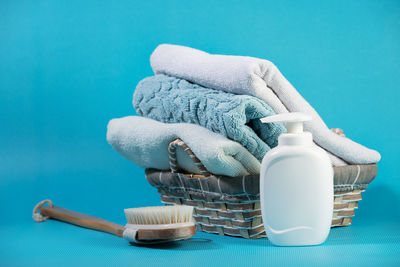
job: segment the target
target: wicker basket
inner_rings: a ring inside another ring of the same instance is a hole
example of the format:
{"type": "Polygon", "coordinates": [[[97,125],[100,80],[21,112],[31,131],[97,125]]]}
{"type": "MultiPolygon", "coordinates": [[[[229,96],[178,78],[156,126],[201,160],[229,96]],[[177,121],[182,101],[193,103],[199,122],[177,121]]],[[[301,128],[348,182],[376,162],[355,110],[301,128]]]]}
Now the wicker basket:
{"type": "MultiPolygon", "coordinates": [[[[161,201],[166,204],[190,205],[194,207],[194,217],[197,223],[197,229],[204,232],[248,238],[258,238],[266,236],[262,222],[259,197],[259,175],[251,175],[240,177],[230,177],[210,174],[186,144],[182,140],[178,139],[170,143],[169,150],[171,171],[163,171],[152,169],[146,169],[146,176],[151,185],[157,188],[161,196],[161,201]],[[192,159],[203,175],[197,175],[180,173],[177,167],[176,156],[176,146],[182,147],[192,159]]],[[[350,225],[356,209],[361,198],[361,194],[377,174],[376,163],[367,165],[349,165],[349,167],[334,167],[335,174],[334,179],[334,207],[332,227],[350,225]]]]}

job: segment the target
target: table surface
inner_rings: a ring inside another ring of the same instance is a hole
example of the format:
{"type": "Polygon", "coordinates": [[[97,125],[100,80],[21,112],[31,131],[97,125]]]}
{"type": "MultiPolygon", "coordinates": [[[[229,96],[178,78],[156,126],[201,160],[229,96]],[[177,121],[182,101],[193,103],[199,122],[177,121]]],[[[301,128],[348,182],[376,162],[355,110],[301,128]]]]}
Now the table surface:
{"type": "Polygon", "coordinates": [[[0,247],[0,265],[5,266],[11,265],[30,266],[72,266],[76,264],[101,266],[108,265],[132,266],[242,266],[283,265],[287,266],[316,265],[327,265],[376,266],[380,264],[384,266],[398,266],[400,259],[399,253],[400,245],[399,223],[384,222],[368,226],[361,222],[356,222],[353,226],[332,229],[328,239],[323,245],[311,247],[275,247],[265,238],[257,240],[247,240],[240,238],[221,236],[199,232],[190,240],[167,244],[147,247],[134,245],[130,245],[127,241],[112,235],[81,228],[51,220],[44,223],[36,223],[29,221],[12,225],[1,226],[0,233],[2,241],[0,247]]]}

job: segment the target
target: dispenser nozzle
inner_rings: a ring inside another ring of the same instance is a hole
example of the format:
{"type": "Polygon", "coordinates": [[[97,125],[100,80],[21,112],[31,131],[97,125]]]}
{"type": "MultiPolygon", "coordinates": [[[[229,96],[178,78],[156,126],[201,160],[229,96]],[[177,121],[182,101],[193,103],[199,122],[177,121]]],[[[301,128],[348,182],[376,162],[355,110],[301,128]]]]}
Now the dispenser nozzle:
{"type": "Polygon", "coordinates": [[[274,115],[260,119],[263,123],[281,122],[285,123],[285,125],[287,129],[287,133],[302,133],[303,131],[303,122],[308,121],[309,121],[313,118],[309,115],[304,113],[298,112],[294,112],[290,113],[283,113],[275,115],[274,115]]]}

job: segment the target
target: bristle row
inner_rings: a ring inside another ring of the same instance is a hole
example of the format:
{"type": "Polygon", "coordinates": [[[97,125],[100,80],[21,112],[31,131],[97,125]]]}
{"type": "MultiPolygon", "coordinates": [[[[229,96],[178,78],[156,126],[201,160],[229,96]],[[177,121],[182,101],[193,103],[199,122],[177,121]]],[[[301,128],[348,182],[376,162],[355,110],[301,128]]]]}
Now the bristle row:
{"type": "Polygon", "coordinates": [[[139,208],[124,209],[127,220],[129,224],[169,224],[189,222],[192,220],[193,208],[194,207],[182,205],[176,205],[172,206],[148,207],[139,208]]]}

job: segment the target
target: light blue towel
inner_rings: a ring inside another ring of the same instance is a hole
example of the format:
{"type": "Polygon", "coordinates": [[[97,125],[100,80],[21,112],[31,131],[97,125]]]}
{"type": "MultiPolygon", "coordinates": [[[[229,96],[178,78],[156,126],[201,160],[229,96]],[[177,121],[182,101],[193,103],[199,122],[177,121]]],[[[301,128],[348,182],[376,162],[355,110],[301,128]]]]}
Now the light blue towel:
{"type": "Polygon", "coordinates": [[[264,124],[258,119],[275,114],[271,108],[262,101],[252,96],[244,95],[237,95],[221,91],[205,88],[195,84],[190,83],[185,80],[163,75],[157,75],[143,79],[137,86],[133,98],[133,104],[138,114],[161,122],[170,123],[191,123],[200,125],[214,132],[227,137],[241,144],[252,154],[259,160],[262,160],[266,152],[277,145],[278,136],[286,129],[279,123],[264,124]]]}
{"type": "MultiPolygon", "coordinates": [[[[205,128],[198,125],[185,123],[169,124],[159,122],[147,118],[135,116],[130,116],[111,120],[108,125],[107,136],[107,140],[114,149],[123,156],[143,168],[153,168],[161,170],[170,170],[168,148],[169,143],[179,138],[185,142],[210,173],[231,176],[233,177],[252,174],[258,174],[260,171],[260,162],[242,146],[238,143],[228,139],[221,135],[212,132],[205,128]]],[[[189,173],[201,174],[201,172],[196,166],[193,161],[183,149],[179,147],[176,150],[177,163],[179,168],[189,173]]]]}

